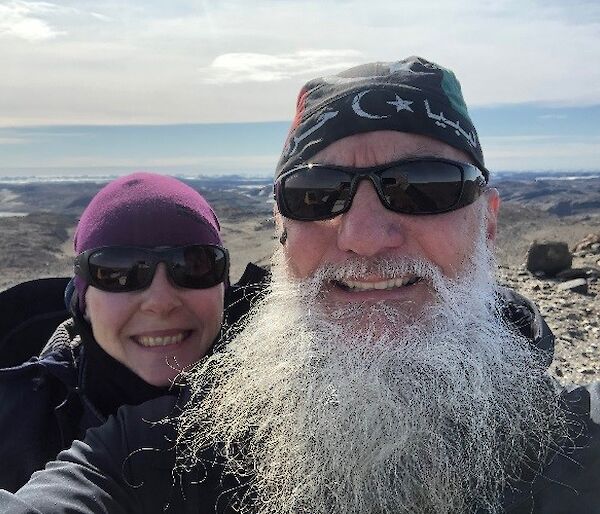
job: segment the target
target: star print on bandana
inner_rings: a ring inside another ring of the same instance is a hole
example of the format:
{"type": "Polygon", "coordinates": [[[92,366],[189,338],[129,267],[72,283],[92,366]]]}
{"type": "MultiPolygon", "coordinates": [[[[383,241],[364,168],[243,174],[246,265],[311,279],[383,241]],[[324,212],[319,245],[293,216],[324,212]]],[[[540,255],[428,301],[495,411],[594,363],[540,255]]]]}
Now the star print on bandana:
{"type": "Polygon", "coordinates": [[[412,112],[414,112],[412,108],[409,106],[414,102],[401,99],[396,93],[395,97],[396,97],[395,101],[387,101],[386,103],[390,105],[392,105],[396,107],[396,112],[400,112],[402,110],[406,110],[412,112]]]}

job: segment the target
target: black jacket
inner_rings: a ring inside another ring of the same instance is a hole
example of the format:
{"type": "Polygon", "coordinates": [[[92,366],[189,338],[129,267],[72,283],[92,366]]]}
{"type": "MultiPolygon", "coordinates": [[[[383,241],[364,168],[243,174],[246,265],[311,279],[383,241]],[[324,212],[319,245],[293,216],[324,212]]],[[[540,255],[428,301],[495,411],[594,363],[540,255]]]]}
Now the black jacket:
{"type": "MultiPolygon", "coordinates": [[[[236,492],[243,492],[243,484],[222,473],[222,468],[208,452],[201,464],[189,472],[173,473],[175,458],[172,424],[152,423],[178,414],[179,402],[174,398],[163,397],[136,407],[124,407],[102,427],[89,430],[83,442],[76,440],[70,450],[60,453],[58,460],[49,464],[45,472],[34,475],[31,481],[15,495],[0,492],[0,511],[17,514],[30,513],[83,513],[88,514],[163,513],[233,513],[231,502],[236,492]]],[[[600,514],[600,384],[586,388],[580,387],[563,390],[563,397],[571,419],[572,437],[551,458],[541,474],[528,481],[513,483],[504,493],[503,512],[513,514],[600,514]]],[[[553,337],[534,306],[513,293],[506,292],[510,301],[506,307],[506,315],[522,333],[533,335],[532,342],[551,349],[553,337]]]]}
{"type": "MultiPolygon", "coordinates": [[[[0,369],[0,488],[15,491],[28,481],[33,472],[42,468],[75,440],[83,437],[87,429],[105,423],[108,414],[114,414],[119,406],[124,404],[135,405],[164,394],[178,395],[177,389],[167,390],[151,386],[129,371],[120,371],[126,379],[120,391],[102,391],[102,383],[96,385],[92,377],[97,361],[89,357],[98,343],[93,343],[91,333],[86,334],[86,324],[71,319],[61,324],[52,337],[43,356],[33,358],[17,366],[0,369]],[[82,337],[90,344],[78,344],[82,337]]],[[[261,290],[267,275],[262,268],[249,264],[239,283],[228,287],[226,294],[226,324],[234,323],[247,312],[261,290]]],[[[11,345],[18,345],[20,334],[28,338],[32,336],[29,329],[23,331],[22,324],[28,320],[19,320],[20,330],[10,332],[11,345]]],[[[106,362],[106,373],[116,372],[119,367],[125,369],[119,362],[106,362]]]]}

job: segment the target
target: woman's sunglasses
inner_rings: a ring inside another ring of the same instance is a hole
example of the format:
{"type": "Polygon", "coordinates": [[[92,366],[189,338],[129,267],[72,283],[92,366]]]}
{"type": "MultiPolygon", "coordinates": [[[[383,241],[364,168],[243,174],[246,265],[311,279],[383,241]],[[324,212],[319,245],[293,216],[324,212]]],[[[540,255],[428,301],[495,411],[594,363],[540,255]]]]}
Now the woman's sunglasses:
{"type": "Polygon", "coordinates": [[[303,221],[315,221],[333,218],[349,210],[360,180],[370,179],[383,205],[394,212],[417,215],[442,213],[458,209],[474,202],[485,189],[486,181],[481,171],[475,165],[439,158],[414,158],[401,160],[376,167],[358,168],[316,164],[301,165],[281,175],[274,184],[274,194],[280,214],[288,218],[303,221]]]}
{"type": "Polygon", "coordinates": [[[127,292],[145,289],[151,285],[158,263],[165,263],[168,277],[175,286],[192,289],[203,289],[210,288],[224,281],[228,277],[229,257],[226,249],[212,245],[187,245],[187,246],[153,249],[139,247],[111,246],[88,250],[78,255],[74,262],[74,272],[92,286],[107,292],[127,292]]]}

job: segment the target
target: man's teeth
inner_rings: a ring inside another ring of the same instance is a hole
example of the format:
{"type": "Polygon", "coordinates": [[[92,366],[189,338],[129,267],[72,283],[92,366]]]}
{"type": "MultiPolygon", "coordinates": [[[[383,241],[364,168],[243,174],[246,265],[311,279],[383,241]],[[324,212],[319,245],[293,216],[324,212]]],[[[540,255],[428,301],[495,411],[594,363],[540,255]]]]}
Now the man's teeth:
{"type": "Polygon", "coordinates": [[[135,339],[140,344],[147,347],[160,346],[164,346],[179,343],[185,338],[185,334],[182,332],[175,335],[167,336],[140,336],[135,339]]]}
{"type": "Polygon", "coordinates": [[[420,277],[413,276],[409,277],[403,277],[379,281],[377,282],[370,282],[350,280],[339,281],[342,285],[349,289],[365,291],[368,290],[384,290],[396,288],[411,285],[421,280],[420,277]]]}

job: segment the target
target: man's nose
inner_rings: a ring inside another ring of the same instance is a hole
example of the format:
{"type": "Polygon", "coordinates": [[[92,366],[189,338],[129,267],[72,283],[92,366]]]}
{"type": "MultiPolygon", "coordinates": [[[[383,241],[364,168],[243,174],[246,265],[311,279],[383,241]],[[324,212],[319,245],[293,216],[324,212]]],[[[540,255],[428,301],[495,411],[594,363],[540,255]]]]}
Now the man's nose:
{"type": "Polygon", "coordinates": [[[171,284],[167,275],[166,266],[164,263],[159,263],[151,284],[147,289],[142,292],[143,296],[141,307],[142,310],[161,316],[166,316],[182,305],[182,302],[177,288],[171,284]]]}
{"type": "Polygon", "coordinates": [[[402,220],[404,216],[386,209],[381,202],[372,182],[365,178],[359,184],[350,209],[340,216],[337,237],[339,250],[348,251],[361,256],[372,257],[401,246],[405,244],[406,235],[402,220]]]}

